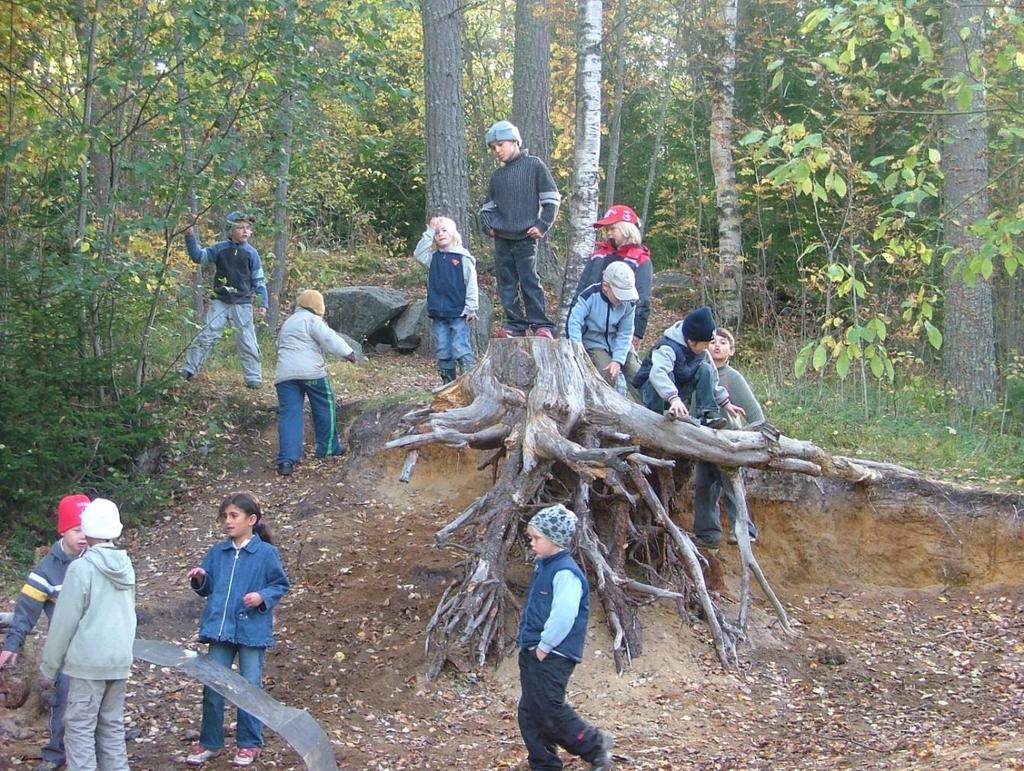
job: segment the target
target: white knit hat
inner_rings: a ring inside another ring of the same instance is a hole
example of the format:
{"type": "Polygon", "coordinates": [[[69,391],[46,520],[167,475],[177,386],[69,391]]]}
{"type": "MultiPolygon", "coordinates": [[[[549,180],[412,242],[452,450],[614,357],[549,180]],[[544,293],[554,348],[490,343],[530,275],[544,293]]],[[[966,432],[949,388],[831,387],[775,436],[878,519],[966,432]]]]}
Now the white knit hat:
{"type": "Polygon", "coordinates": [[[107,499],[97,498],[88,504],[82,512],[81,519],[81,528],[84,535],[90,538],[101,540],[113,540],[120,536],[123,528],[116,504],[107,499]]]}

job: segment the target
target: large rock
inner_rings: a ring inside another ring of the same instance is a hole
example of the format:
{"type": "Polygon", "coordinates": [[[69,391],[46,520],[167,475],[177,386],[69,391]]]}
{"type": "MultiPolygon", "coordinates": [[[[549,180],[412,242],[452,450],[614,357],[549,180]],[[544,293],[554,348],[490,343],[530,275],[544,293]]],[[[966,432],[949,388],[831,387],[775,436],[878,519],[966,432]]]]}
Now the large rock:
{"type": "Polygon", "coordinates": [[[394,335],[395,344],[399,351],[406,352],[412,352],[418,349],[422,344],[424,327],[429,337],[429,320],[426,316],[426,300],[418,300],[409,305],[391,325],[394,335]],[[426,318],[427,324],[423,324],[426,318]]]}
{"type": "MultiPolygon", "coordinates": [[[[476,360],[480,359],[487,347],[494,320],[494,306],[490,298],[485,292],[481,291],[479,297],[478,319],[471,327],[472,334],[471,339],[476,360]]],[[[419,352],[427,356],[434,357],[435,353],[430,320],[426,313],[424,300],[424,307],[419,330],[421,338],[419,352]]]]}
{"type": "Polygon", "coordinates": [[[352,348],[355,353],[357,361],[365,360],[365,356],[363,347],[360,343],[350,336],[344,333],[339,333],[340,337],[352,348]]]}
{"type": "Polygon", "coordinates": [[[326,319],[332,328],[339,332],[345,333],[359,342],[364,342],[373,334],[385,328],[407,308],[410,302],[401,291],[385,287],[358,286],[330,289],[325,293],[326,319]]]}
{"type": "Polygon", "coordinates": [[[689,289],[693,287],[693,283],[690,276],[679,271],[667,270],[655,272],[653,278],[652,285],[653,289],[689,289]]]}

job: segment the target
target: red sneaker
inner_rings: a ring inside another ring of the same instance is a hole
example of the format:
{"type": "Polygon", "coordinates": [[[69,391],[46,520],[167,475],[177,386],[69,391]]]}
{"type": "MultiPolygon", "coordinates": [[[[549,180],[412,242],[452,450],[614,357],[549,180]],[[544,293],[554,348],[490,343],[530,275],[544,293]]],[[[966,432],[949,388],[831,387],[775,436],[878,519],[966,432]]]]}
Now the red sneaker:
{"type": "Polygon", "coordinates": [[[554,339],[551,329],[546,327],[542,327],[535,330],[534,336],[549,339],[554,339]]]}
{"type": "Polygon", "coordinates": [[[238,749],[231,763],[236,766],[248,766],[254,763],[261,753],[261,749],[257,747],[247,747],[238,749]]]}
{"type": "Polygon", "coordinates": [[[207,761],[215,758],[223,754],[224,749],[211,750],[204,747],[200,744],[196,744],[190,749],[190,753],[186,759],[186,764],[192,766],[199,766],[203,764],[207,761]]]}

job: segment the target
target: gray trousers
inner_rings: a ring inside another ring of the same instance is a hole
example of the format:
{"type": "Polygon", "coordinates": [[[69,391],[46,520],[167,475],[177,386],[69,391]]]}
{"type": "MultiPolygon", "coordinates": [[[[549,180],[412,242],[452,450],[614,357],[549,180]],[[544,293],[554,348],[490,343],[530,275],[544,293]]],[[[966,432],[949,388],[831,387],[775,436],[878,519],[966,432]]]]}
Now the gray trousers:
{"type": "Polygon", "coordinates": [[[226,327],[230,325],[236,327],[235,340],[242,367],[245,383],[256,386],[262,382],[261,355],[256,336],[253,315],[253,307],[251,303],[239,304],[229,304],[217,299],[211,299],[204,325],[188,349],[182,371],[190,375],[196,374],[210,356],[214,345],[223,335],[226,327]]]}
{"type": "Polygon", "coordinates": [[[124,705],[127,680],[90,680],[70,677],[67,709],[65,715],[65,743],[67,771],[130,771],[126,748],[124,724],[124,705]]]}

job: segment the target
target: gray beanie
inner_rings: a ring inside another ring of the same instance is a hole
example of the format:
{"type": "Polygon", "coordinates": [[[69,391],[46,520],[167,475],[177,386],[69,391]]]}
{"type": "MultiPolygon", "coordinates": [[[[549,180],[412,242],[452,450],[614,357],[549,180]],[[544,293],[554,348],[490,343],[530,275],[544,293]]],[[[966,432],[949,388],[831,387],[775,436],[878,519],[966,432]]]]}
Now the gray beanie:
{"type": "Polygon", "coordinates": [[[541,510],[534,515],[529,522],[530,525],[555,544],[563,548],[568,548],[577,526],[577,518],[576,514],[559,503],[541,510]]]}

